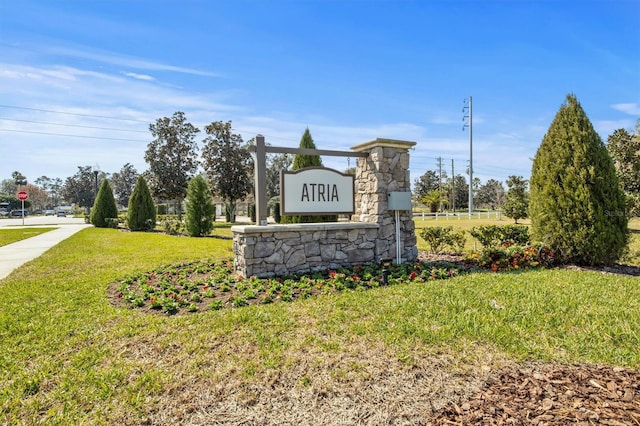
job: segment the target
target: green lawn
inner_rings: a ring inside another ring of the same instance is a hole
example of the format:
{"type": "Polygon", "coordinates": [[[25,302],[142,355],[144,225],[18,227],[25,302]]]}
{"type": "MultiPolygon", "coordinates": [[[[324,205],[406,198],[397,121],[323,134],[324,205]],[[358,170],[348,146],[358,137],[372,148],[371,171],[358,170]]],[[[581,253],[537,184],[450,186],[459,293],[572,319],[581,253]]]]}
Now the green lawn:
{"type": "Polygon", "coordinates": [[[442,357],[444,367],[463,383],[470,368],[489,368],[503,361],[548,360],[570,363],[595,363],[640,368],[640,281],[636,278],[577,271],[554,270],[504,274],[480,273],[426,284],[408,283],[364,291],[352,291],[288,303],[278,303],[177,316],[152,315],[139,310],[114,308],[106,298],[108,284],[129,274],[187,260],[231,257],[231,241],[212,238],[193,238],[89,228],[74,235],[0,282],[0,418],[7,424],[150,424],[151,419],[188,419],[199,404],[232,401],[235,406],[249,407],[260,399],[260,391],[270,389],[303,393],[307,389],[330,395],[375,376],[371,367],[379,364],[379,375],[417,371],[431,358],[442,357]]]}
{"type": "Polygon", "coordinates": [[[31,227],[26,228],[0,228],[0,246],[2,246],[16,242],[25,239],[50,231],[57,228],[49,228],[31,227]]]}

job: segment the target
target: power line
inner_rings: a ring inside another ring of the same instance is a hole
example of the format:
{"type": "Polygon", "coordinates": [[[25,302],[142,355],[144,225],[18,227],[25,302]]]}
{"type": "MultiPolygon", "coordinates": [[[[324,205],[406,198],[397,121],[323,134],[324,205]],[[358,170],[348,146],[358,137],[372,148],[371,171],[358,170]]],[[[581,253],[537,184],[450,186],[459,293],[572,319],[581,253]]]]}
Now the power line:
{"type": "Polygon", "coordinates": [[[92,136],[77,135],[65,134],[61,134],[45,132],[41,132],[20,130],[6,129],[0,128],[0,131],[8,132],[21,133],[35,134],[51,136],[55,136],[70,137],[88,139],[94,139],[107,140],[120,141],[137,142],[148,143],[148,141],[143,140],[139,140],[119,138],[115,138],[92,136]]]}
{"type": "Polygon", "coordinates": [[[145,133],[149,133],[149,131],[112,128],[100,127],[81,125],[67,124],[48,122],[36,121],[30,120],[16,119],[6,118],[0,117],[0,120],[20,122],[37,124],[41,124],[58,126],[69,127],[84,128],[101,130],[120,131],[126,132],[145,133]]]}
{"type": "MultiPolygon", "coordinates": [[[[34,108],[0,104],[0,108],[17,109],[21,110],[42,112],[75,116],[115,120],[149,124],[154,122],[153,121],[149,121],[123,118],[107,116],[60,111],[34,108]]],[[[86,126],[87,128],[91,128],[105,130],[126,131],[146,133],[146,131],[123,130],[119,129],[106,128],[86,126]]],[[[85,127],[65,124],[48,123],[44,122],[40,123],[33,120],[33,123],[56,125],[74,127],[85,127]]],[[[276,139],[291,142],[299,142],[295,140],[274,136],[265,135],[272,139],[276,139]]],[[[231,128],[234,130],[245,134],[252,133],[252,132],[234,127],[231,128]]],[[[31,122],[27,120],[9,119],[4,120],[9,120],[31,122]]],[[[209,123],[198,126],[204,129],[209,123]]],[[[24,131],[25,134],[30,132],[24,131]]]]}
{"type": "Polygon", "coordinates": [[[5,105],[0,104],[0,107],[5,108],[26,110],[33,111],[52,113],[68,115],[78,116],[107,119],[124,121],[144,123],[148,124],[148,121],[132,119],[104,116],[87,114],[59,111],[50,110],[33,108],[5,105]]]}

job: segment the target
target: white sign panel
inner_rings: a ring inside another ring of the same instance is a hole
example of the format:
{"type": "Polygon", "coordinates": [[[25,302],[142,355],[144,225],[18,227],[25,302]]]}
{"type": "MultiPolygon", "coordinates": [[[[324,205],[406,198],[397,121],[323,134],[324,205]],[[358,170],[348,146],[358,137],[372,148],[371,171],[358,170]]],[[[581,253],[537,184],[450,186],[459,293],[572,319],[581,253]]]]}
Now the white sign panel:
{"type": "Polygon", "coordinates": [[[281,214],[286,215],[298,214],[311,215],[340,214],[350,214],[354,212],[354,176],[341,173],[335,170],[327,168],[305,168],[294,172],[281,172],[281,214]]]}

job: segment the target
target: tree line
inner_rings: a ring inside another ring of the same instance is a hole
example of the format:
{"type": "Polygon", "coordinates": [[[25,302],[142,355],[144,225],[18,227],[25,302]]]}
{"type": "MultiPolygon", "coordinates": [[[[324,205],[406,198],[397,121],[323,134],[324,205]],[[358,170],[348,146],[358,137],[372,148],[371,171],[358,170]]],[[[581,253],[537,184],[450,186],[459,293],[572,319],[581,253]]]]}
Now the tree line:
{"type": "MultiPolygon", "coordinates": [[[[241,135],[233,132],[231,122],[215,121],[204,127],[206,135],[202,140],[202,147],[196,138],[200,130],[188,121],[184,113],[178,110],[170,117],[159,118],[148,127],[153,139],[148,145],[144,157],[149,168],[140,174],[132,164],[127,163],[118,171],[111,174],[91,166],[78,166],[77,172],[64,180],[42,176],[29,183],[24,175],[16,170],[11,177],[0,182],[0,201],[12,202],[12,208],[18,208],[18,202],[15,194],[20,190],[28,190],[30,199],[27,203],[26,208],[48,209],[66,203],[90,210],[95,202],[98,191],[104,181],[109,180],[116,204],[121,208],[127,207],[138,178],[142,176],[146,181],[152,195],[157,201],[173,204],[176,212],[180,215],[187,192],[189,180],[201,173],[210,187],[211,192],[223,200],[227,217],[231,221],[235,220],[237,202],[243,199],[253,191],[253,160],[246,148],[254,139],[245,142],[241,135]]],[[[293,157],[286,154],[269,154],[267,160],[267,197],[276,197],[279,193],[279,174],[281,169],[289,170],[293,163],[293,157]]]]}

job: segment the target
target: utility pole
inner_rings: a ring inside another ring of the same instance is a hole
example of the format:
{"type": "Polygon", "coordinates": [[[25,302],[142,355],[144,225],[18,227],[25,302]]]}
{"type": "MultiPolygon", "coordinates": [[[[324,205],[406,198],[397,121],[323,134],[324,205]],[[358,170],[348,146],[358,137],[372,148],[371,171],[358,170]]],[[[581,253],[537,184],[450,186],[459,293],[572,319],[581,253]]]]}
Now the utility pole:
{"type": "Polygon", "coordinates": [[[455,184],[454,162],[454,159],[451,160],[452,180],[452,207],[454,214],[455,212],[455,203],[456,199],[455,184]]]}
{"type": "Polygon", "coordinates": [[[439,176],[439,183],[438,190],[441,191],[442,191],[442,157],[438,157],[437,160],[438,160],[439,176]]]}
{"type": "Polygon", "coordinates": [[[471,218],[473,211],[473,147],[472,143],[473,139],[472,102],[472,96],[469,96],[469,98],[464,100],[463,109],[462,108],[463,116],[463,130],[468,127],[469,129],[469,217],[471,218]]]}

